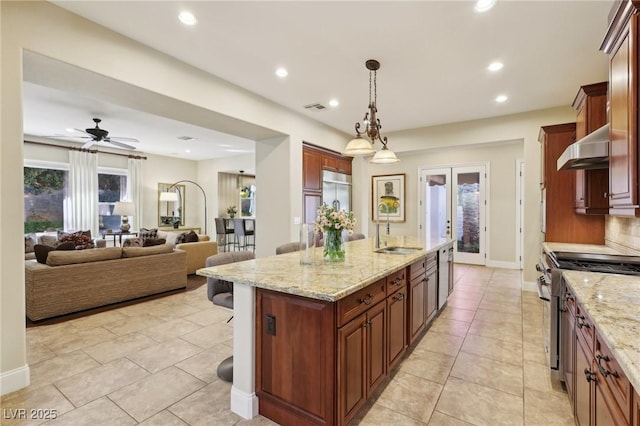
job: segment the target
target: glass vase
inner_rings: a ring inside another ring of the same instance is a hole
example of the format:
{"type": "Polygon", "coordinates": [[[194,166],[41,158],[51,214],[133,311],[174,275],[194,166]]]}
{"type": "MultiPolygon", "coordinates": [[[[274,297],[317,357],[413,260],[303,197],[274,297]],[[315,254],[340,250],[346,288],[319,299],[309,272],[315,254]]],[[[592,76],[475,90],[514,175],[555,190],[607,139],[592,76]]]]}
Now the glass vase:
{"type": "Polygon", "coordinates": [[[342,245],[342,230],[337,230],[333,229],[324,232],[324,237],[323,260],[326,262],[343,262],[345,259],[345,252],[342,245]]]}

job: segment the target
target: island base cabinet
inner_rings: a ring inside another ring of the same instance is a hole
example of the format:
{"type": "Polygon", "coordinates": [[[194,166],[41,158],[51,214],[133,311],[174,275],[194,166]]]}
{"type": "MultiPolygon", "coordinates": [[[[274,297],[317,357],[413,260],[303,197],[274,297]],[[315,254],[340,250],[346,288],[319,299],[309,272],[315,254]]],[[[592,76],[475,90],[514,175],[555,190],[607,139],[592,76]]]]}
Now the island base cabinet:
{"type": "Polygon", "coordinates": [[[386,360],[385,356],[386,340],[386,311],[384,302],[380,302],[368,311],[345,325],[338,330],[338,424],[347,424],[365,403],[368,397],[383,380],[386,376],[386,360]]]}
{"type": "Polygon", "coordinates": [[[256,393],[259,399],[259,413],[281,424],[299,424],[332,425],[335,421],[334,391],[335,387],[335,305],[331,303],[262,289],[258,289],[256,303],[256,393]]]}
{"type": "Polygon", "coordinates": [[[592,370],[591,357],[587,355],[588,351],[584,348],[582,343],[578,337],[574,335],[575,343],[575,368],[576,370],[574,396],[575,414],[576,423],[581,426],[589,426],[591,417],[591,398],[592,388],[591,384],[595,379],[595,375],[592,370]]]}
{"type": "Polygon", "coordinates": [[[634,391],[634,393],[632,405],[632,421],[633,426],[640,426],[640,394],[636,391],[634,391]]]}
{"type": "Polygon", "coordinates": [[[403,288],[387,298],[388,326],[388,331],[387,335],[388,343],[388,366],[389,370],[395,367],[401,360],[405,353],[407,345],[406,342],[406,314],[407,310],[406,295],[406,290],[403,288]]]}

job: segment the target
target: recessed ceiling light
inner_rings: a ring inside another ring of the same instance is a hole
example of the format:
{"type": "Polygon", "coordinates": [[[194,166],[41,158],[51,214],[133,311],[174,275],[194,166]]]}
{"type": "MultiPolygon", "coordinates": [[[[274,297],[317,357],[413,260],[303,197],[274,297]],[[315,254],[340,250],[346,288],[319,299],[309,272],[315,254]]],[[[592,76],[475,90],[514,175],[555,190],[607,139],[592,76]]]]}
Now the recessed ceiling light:
{"type": "Polygon", "coordinates": [[[75,129],[71,128],[66,128],[65,130],[70,133],[75,132],[75,129]]]}
{"type": "Polygon", "coordinates": [[[485,12],[493,8],[497,2],[497,0],[477,0],[474,9],[477,12],[485,12]]]}
{"type": "Polygon", "coordinates": [[[503,68],[504,64],[500,62],[496,61],[497,62],[493,62],[488,66],[488,70],[493,71],[497,71],[503,68]]]}
{"type": "Polygon", "coordinates": [[[339,101],[336,99],[332,99],[329,101],[329,105],[332,107],[336,107],[339,106],[339,101]]]}
{"type": "Polygon", "coordinates": [[[194,15],[190,12],[186,11],[181,11],[178,17],[181,22],[186,25],[192,26],[196,24],[198,22],[197,21],[194,15]]]}
{"type": "Polygon", "coordinates": [[[288,74],[288,72],[285,68],[281,67],[277,69],[275,73],[277,76],[283,78],[287,76],[288,74]]]}
{"type": "Polygon", "coordinates": [[[505,102],[508,98],[506,95],[498,95],[495,99],[496,102],[501,103],[505,102]]]}
{"type": "Polygon", "coordinates": [[[186,153],[190,153],[192,151],[190,149],[186,149],[185,151],[186,153]]]}

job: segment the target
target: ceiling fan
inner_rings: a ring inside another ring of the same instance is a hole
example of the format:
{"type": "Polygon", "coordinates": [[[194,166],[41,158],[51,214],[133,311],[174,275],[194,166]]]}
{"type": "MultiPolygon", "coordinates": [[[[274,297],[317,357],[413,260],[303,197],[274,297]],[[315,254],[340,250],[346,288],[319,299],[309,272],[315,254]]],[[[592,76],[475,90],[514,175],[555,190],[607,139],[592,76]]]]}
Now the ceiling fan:
{"type": "Polygon", "coordinates": [[[75,131],[80,132],[88,136],[76,136],[83,139],[90,139],[81,147],[84,149],[88,148],[99,142],[106,142],[121,148],[132,150],[136,150],[136,147],[123,142],[136,143],[140,141],[138,139],[125,137],[109,137],[109,131],[98,127],[102,120],[99,118],[92,118],[95,124],[95,128],[88,128],[84,130],[76,128],[74,128],[75,131]]]}

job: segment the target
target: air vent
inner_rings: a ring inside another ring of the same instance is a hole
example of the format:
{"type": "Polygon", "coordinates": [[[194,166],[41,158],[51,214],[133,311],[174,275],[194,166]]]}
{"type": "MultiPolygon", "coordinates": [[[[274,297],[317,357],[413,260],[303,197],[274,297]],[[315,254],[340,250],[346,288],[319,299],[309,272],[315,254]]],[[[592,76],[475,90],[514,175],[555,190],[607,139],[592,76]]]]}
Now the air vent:
{"type": "Polygon", "coordinates": [[[315,104],[310,104],[303,107],[308,110],[319,111],[326,109],[327,108],[323,105],[318,103],[313,103],[315,104]]]}
{"type": "Polygon", "coordinates": [[[195,140],[195,138],[187,136],[181,136],[176,138],[179,140],[186,141],[191,141],[195,140]]]}

